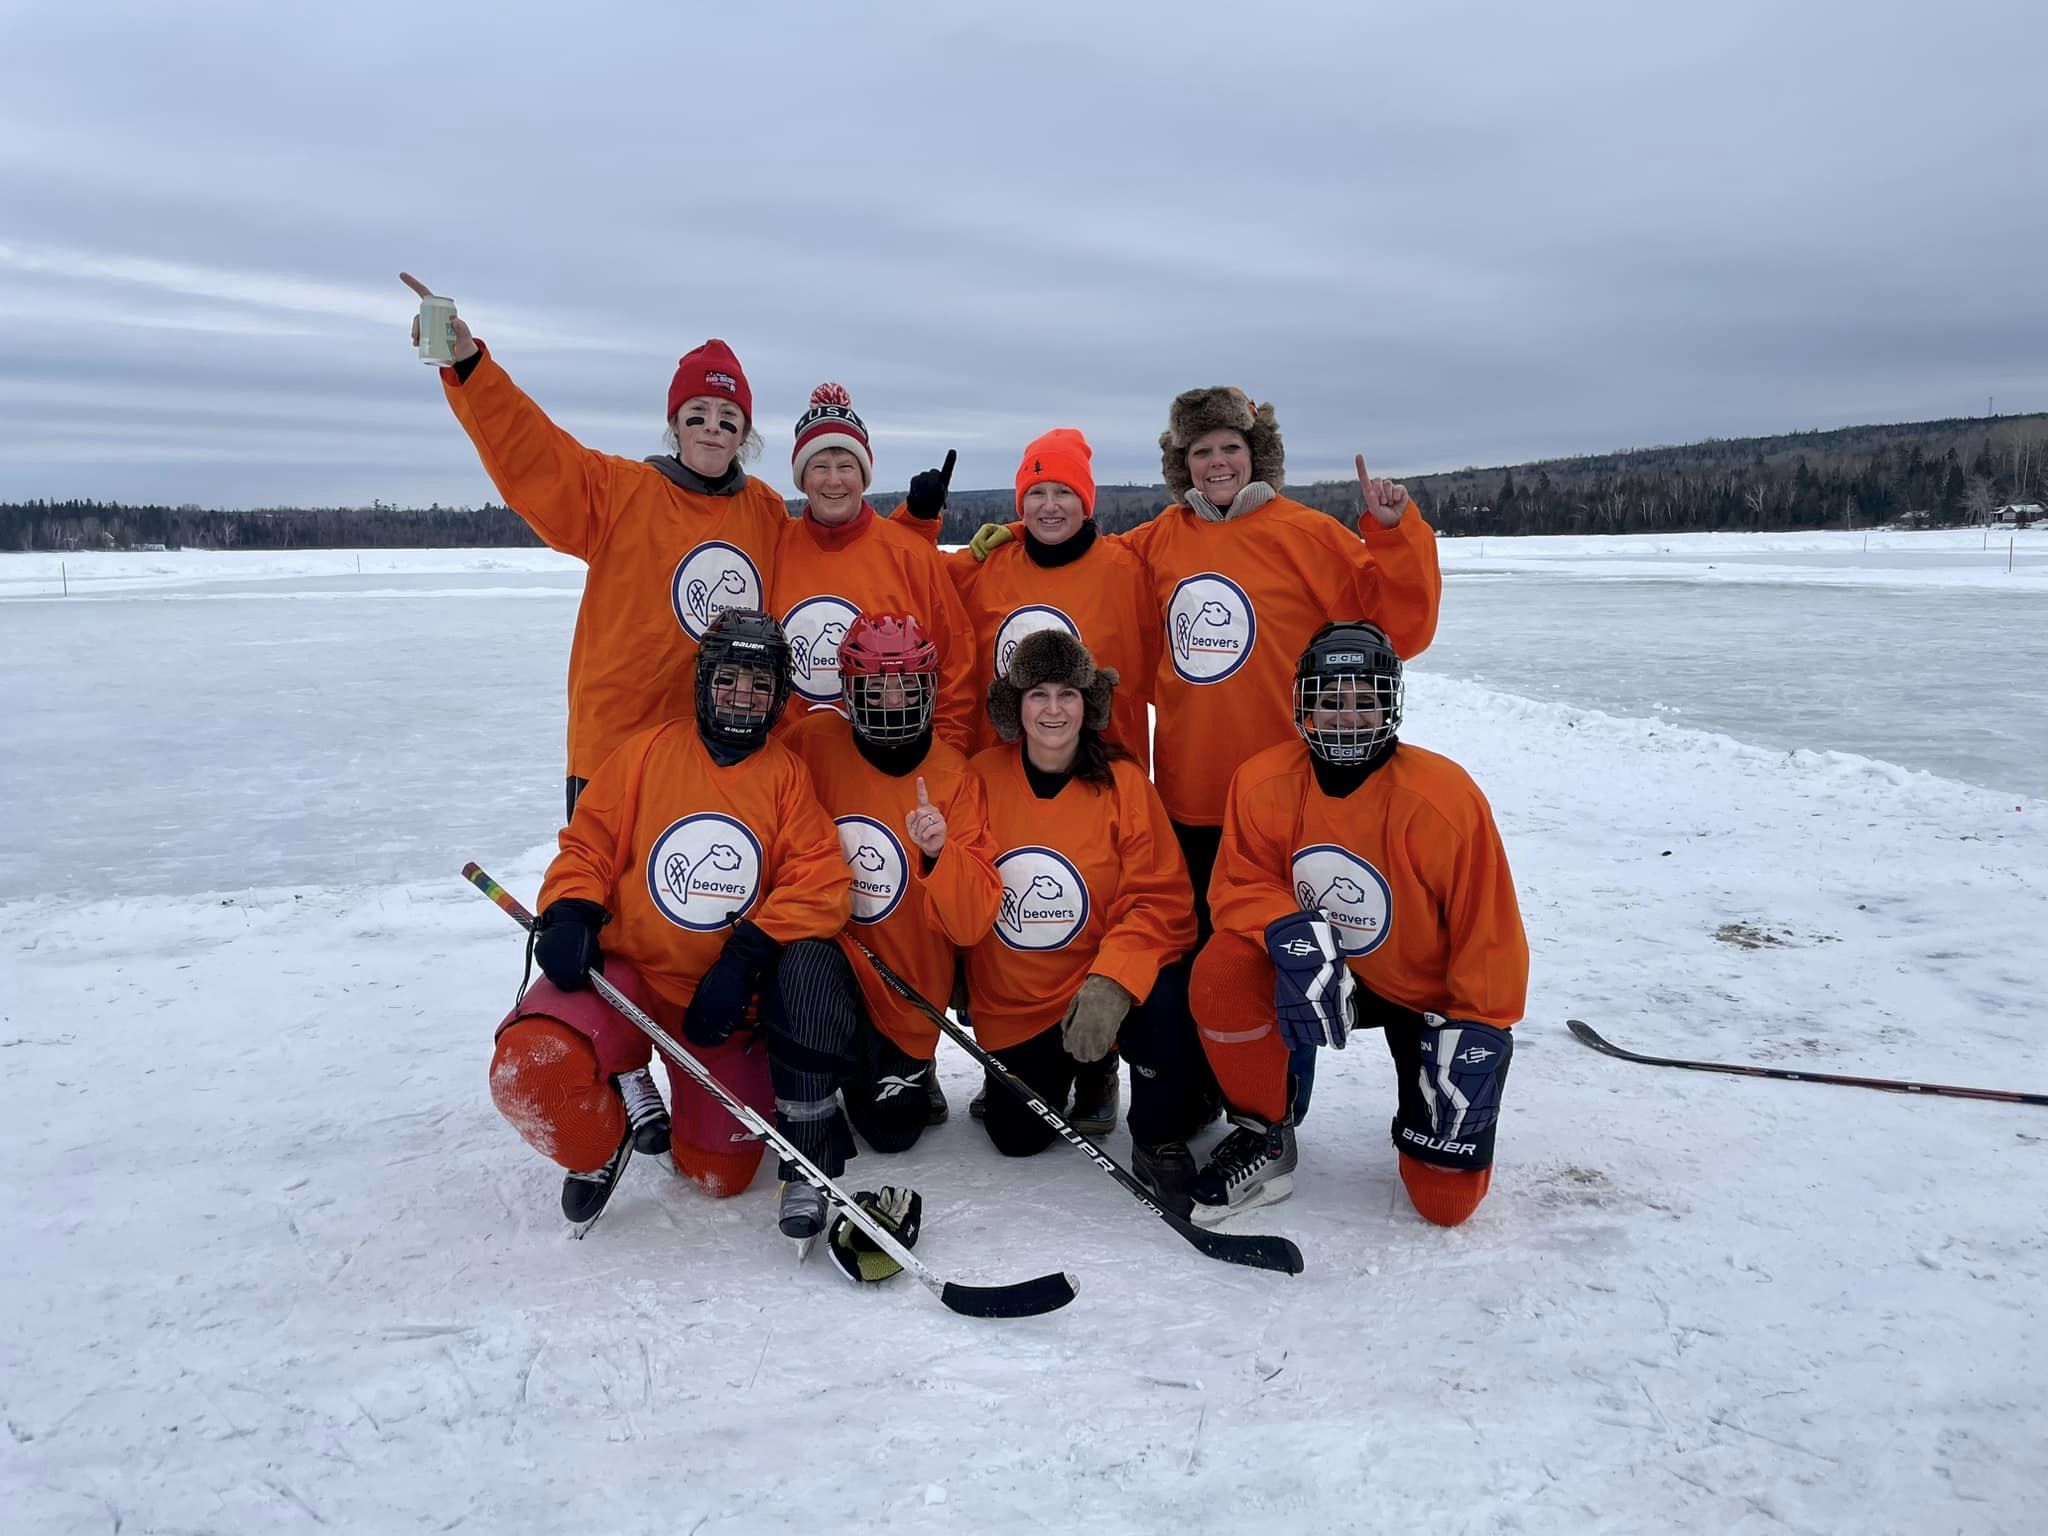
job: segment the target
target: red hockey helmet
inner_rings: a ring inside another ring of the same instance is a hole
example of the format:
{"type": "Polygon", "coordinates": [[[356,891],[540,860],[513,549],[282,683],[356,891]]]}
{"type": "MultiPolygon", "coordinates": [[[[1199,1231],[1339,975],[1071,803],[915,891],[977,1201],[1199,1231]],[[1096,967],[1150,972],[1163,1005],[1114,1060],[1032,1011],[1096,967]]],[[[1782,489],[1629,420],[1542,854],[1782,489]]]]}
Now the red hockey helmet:
{"type": "Polygon", "coordinates": [[[838,649],[840,679],[853,727],[862,738],[879,746],[913,742],[930,728],[937,686],[938,650],[913,614],[863,613],[852,622],[838,649]]]}

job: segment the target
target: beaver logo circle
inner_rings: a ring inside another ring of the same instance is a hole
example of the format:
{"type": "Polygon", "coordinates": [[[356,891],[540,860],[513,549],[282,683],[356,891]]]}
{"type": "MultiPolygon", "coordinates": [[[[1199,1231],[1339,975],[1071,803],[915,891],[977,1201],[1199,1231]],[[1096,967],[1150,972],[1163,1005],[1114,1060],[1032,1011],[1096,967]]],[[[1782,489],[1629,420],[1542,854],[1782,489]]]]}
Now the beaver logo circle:
{"type": "Polygon", "coordinates": [[[694,547],[677,565],[671,581],[672,604],[680,625],[693,640],[700,640],[713,619],[728,608],[760,609],[762,589],[759,572],[743,550],[724,541],[708,541],[694,547]]]}
{"type": "Polygon", "coordinates": [[[865,924],[881,923],[897,908],[907,887],[905,851],[896,836],[880,822],[858,814],[838,818],[835,823],[842,853],[852,873],[852,920],[865,924]]]}
{"type": "Polygon", "coordinates": [[[1389,883],[1371,864],[1338,845],[1322,844],[1305,847],[1294,854],[1291,869],[1296,900],[1302,909],[1321,911],[1331,924],[1342,952],[1350,956],[1370,954],[1384,942],[1391,927],[1391,895],[1389,883]]]}
{"type": "Polygon", "coordinates": [[[750,910],[759,893],[762,857],[759,841],[743,823],[719,813],[700,813],[677,820],[657,838],[647,860],[646,876],[649,892],[658,910],[675,925],[694,932],[724,931],[731,916],[750,910]]]}
{"type": "Polygon", "coordinates": [[[840,596],[822,595],[801,602],[790,609],[783,622],[790,650],[792,690],[811,704],[837,705],[841,697],[838,649],[860,609],[840,596]]]}
{"type": "Polygon", "coordinates": [[[1256,642],[1256,619],[1248,596],[1236,583],[1214,572],[1184,578],[1175,588],[1165,611],[1166,645],[1176,674],[1194,684],[1213,684],[1234,674],[1249,657],[1256,642]]]}
{"type": "Polygon", "coordinates": [[[1055,607],[1034,604],[1018,607],[1005,616],[996,633],[993,656],[994,675],[1005,675],[1017,645],[1030,634],[1049,629],[1061,629],[1078,640],[1081,636],[1078,627],[1070,617],[1055,607]]]}
{"type": "Polygon", "coordinates": [[[1078,935],[1088,920],[1090,906],[1088,890],[1076,867],[1062,855],[1047,847],[1027,846],[1005,852],[995,860],[1003,888],[995,933],[1007,946],[1021,950],[1052,950],[1064,947],[1078,935]]]}

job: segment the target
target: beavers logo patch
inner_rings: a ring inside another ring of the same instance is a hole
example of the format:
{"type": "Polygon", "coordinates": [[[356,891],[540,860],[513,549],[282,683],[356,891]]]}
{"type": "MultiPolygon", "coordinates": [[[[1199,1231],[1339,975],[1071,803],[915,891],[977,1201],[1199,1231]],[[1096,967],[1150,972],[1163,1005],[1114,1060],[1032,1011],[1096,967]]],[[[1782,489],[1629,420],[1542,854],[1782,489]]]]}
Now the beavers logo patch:
{"type": "Polygon", "coordinates": [[[1391,890],[1387,881],[1370,863],[1336,844],[1315,844],[1299,850],[1293,855],[1291,872],[1296,900],[1303,910],[1320,911],[1330,923],[1343,954],[1354,957],[1373,953],[1386,939],[1391,927],[1391,890]]]}
{"type": "Polygon", "coordinates": [[[1165,612],[1165,639],[1172,665],[1179,676],[1194,684],[1214,684],[1234,674],[1249,657],[1257,641],[1256,617],[1246,592],[1233,581],[1214,572],[1184,578],[1175,588],[1165,612]]]}
{"type": "Polygon", "coordinates": [[[1020,950],[1055,950],[1067,946],[1086,925],[1090,910],[1089,892],[1077,868],[1057,851],[1041,846],[1027,846],[1005,852],[994,861],[1004,889],[994,933],[1009,947],[1020,950]]]}
{"type": "Polygon", "coordinates": [[[749,911],[759,895],[762,855],[760,842],[745,824],[720,813],[697,813],[674,822],[656,840],[646,863],[646,883],[655,905],[669,921],[691,932],[717,932],[726,928],[732,916],[749,911]]]}

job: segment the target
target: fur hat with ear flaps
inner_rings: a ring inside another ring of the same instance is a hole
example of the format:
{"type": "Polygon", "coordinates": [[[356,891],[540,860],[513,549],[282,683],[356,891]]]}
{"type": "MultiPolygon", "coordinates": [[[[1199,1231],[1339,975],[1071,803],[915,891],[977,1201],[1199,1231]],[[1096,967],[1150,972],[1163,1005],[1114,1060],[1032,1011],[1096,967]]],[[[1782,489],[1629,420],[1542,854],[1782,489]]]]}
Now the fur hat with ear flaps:
{"type": "Polygon", "coordinates": [[[1076,637],[1062,629],[1045,629],[1030,634],[1015,646],[1005,672],[997,675],[988,686],[987,707],[991,722],[1001,740],[1012,743],[1022,738],[1021,698],[1029,689],[1052,681],[1078,689],[1084,698],[1084,725],[1099,732],[1108,730],[1113,690],[1120,678],[1115,668],[1098,667],[1087,649],[1076,637]]]}
{"type": "Polygon", "coordinates": [[[1160,436],[1163,481],[1176,499],[1184,499],[1193,487],[1186,461],[1186,451],[1195,440],[1211,430],[1230,429],[1244,434],[1250,450],[1252,480],[1267,483],[1276,493],[1284,489],[1284,449],[1272,404],[1256,405],[1244,391],[1227,385],[1183,392],[1174,399],[1169,414],[1169,429],[1160,436]]]}

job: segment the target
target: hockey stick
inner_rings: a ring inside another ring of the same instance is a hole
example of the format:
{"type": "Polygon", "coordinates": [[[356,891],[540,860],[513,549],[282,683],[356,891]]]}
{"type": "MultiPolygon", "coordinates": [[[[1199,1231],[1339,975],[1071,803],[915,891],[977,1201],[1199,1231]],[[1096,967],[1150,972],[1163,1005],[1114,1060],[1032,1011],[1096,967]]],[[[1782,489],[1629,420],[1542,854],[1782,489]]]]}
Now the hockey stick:
{"type": "Polygon", "coordinates": [[[1644,1055],[1613,1045],[1582,1020],[1568,1019],[1568,1028],[1581,1042],[1612,1057],[1641,1064],[1788,1081],[1833,1084],[1891,1092],[2041,1105],[2048,1105],[2048,1094],[1977,1088],[1915,1081],[1802,1071],[1746,1064],[1734,1064],[1644,1055]]]}
{"type": "Polygon", "coordinates": [[[976,1041],[972,1034],[944,1014],[864,944],[851,939],[882,980],[978,1061],[991,1076],[1058,1134],[1060,1138],[1084,1154],[1189,1243],[1207,1256],[1231,1263],[1290,1274],[1301,1273],[1305,1265],[1299,1249],[1292,1241],[1281,1237],[1217,1232],[1199,1226],[1160,1205],[1135,1176],[1078,1132],[1025,1083],[1011,1073],[976,1041]]]}
{"type": "MultiPolygon", "coordinates": [[[[942,1280],[832,1180],[809,1161],[762,1116],[726,1090],[702,1064],[597,971],[590,972],[589,983],[607,1003],[647,1034],[667,1057],[720,1101],[727,1111],[791,1162],[805,1181],[835,1203],[852,1222],[954,1312],[981,1317],[1024,1317],[1057,1310],[1075,1299],[1078,1285],[1071,1275],[1056,1272],[1005,1286],[970,1286],[942,1280]]],[[[535,920],[522,904],[472,861],[464,866],[462,875],[523,927],[531,931],[535,920]]]]}

